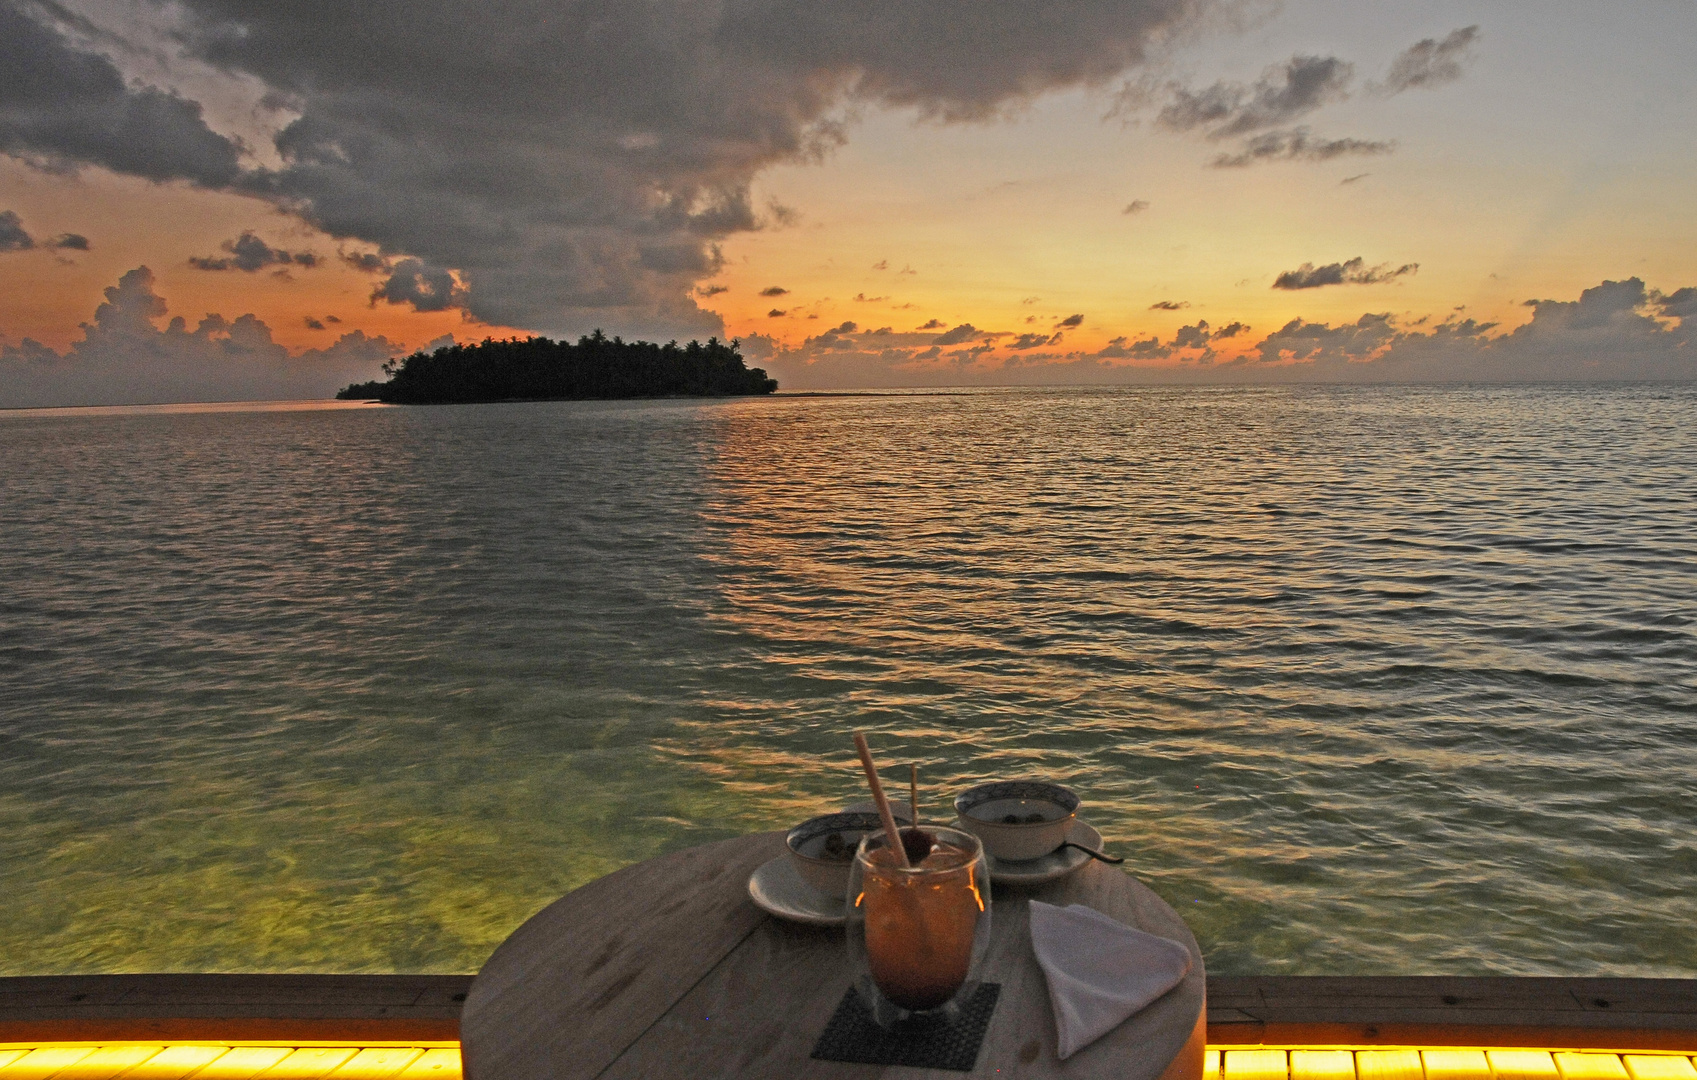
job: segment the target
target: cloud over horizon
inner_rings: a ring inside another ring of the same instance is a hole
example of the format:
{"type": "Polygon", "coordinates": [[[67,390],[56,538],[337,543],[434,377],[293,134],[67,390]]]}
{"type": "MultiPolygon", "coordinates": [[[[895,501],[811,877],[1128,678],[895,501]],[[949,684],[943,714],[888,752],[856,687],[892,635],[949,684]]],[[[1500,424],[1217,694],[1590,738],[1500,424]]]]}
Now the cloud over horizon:
{"type": "MultiPolygon", "coordinates": [[[[1101,348],[1060,352],[1061,333],[1014,334],[961,323],[942,335],[929,328],[903,332],[844,321],[792,348],[759,333],[743,338],[744,354],[763,363],[786,390],[953,385],[1125,385],[1214,383],[1697,380],[1697,285],[1662,293],[1636,277],[1585,288],[1577,300],[1530,300],[1531,321],[1504,333],[1495,324],[1454,317],[1434,326],[1377,312],[1335,325],[1296,318],[1256,341],[1240,320],[1216,327],[1203,320],[1179,328],[1170,339],[1117,337],[1101,348]]],[[[177,315],[161,330],[155,323],[170,314],[150,271],[140,266],[108,288],[83,337],[62,353],[27,338],[17,345],[0,344],[0,408],[326,397],[347,384],[377,378],[383,361],[408,350],[355,330],[326,347],[292,355],[255,316],[206,315],[194,328],[177,315]]]]}
{"type": "Polygon", "coordinates": [[[1318,382],[1380,382],[1697,381],[1697,285],[1662,293],[1631,277],[1584,289],[1576,301],[1531,300],[1532,320],[1506,333],[1493,324],[1456,318],[1428,327],[1423,319],[1407,323],[1388,313],[1369,313],[1337,325],[1294,319],[1256,341],[1242,321],[1213,328],[1205,319],[1180,328],[1171,339],[1118,337],[1095,351],[1044,351],[1036,335],[1013,336],[1003,357],[993,344],[972,344],[997,335],[968,326],[949,334],[953,350],[920,333],[874,339],[839,326],[823,350],[814,339],[791,349],[766,338],[754,344],[755,353],[784,389],[968,385],[1121,385],[1318,382]]]}
{"type": "Polygon", "coordinates": [[[404,350],[382,337],[369,337],[359,330],[344,334],[331,346],[295,354],[273,340],[271,328],[249,313],[232,320],[209,313],[192,330],[182,316],[173,317],[162,331],[153,322],[169,314],[165,300],[156,293],[154,275],[143,266],[124,274],[116,285],[107,288],[91,322],[82,324],[83,337],[62,354],[27,337],[18,345],[0,345],[0,407],[10,408],[238,400],[264,400],[330,397],[344,385],[377,377],[382,362],[404,350]]]}

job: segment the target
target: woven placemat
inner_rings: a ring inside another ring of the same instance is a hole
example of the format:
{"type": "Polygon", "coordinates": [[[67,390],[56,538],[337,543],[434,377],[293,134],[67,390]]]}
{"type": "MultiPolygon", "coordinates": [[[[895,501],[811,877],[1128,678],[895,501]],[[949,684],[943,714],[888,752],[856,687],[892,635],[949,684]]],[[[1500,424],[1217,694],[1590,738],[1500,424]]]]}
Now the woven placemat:
{"type": "Polygon", "coordinates": [[[962,1006],[958,1018],[952,1023],[936,1017],[914,1018],[902,1022],[894,1032],[879,1027],[860,995],[851,986],[814,1047],[811,1058],[832,1061],[940,1069],[968,1072],[973,1069],[1001,990],[998,983],[983,983],[962,1006]]]}

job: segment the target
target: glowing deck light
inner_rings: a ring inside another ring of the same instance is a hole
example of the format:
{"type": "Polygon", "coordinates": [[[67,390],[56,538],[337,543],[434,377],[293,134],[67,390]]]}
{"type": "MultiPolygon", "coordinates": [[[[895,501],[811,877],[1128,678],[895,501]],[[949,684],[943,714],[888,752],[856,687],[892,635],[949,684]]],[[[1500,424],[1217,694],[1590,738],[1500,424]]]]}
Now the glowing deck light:
{"type": "MultiPolygon", "coordinates": [[[[306,1046],[196,1043],[31,1043],[0,1044],[0,1080],[462,1080],[461,1050],[455,1044],[306,1046]]],[[[1234,1048],[1228,1044],[1204,1051],[1203,1080],[1697,1080],[1697,1071],[1689,1052],[1581,1051],[1518,1048],[1310,1046],[1234,1048]]]]}
{"type": "Polygon", "coordinates": [[[1422,1050],[1427,1080],[1492,1080],[1491,1068],[1482,1050],[1422,1050]]]}
{"type": "Polygon", "coordinates": [[[1290,1080],[1357,1080],[1354,1056],[1347,1050],[1292,1050],[1289,1055],[1290,1080]]]}
{"type": "Polygon", "coordinates": [[[1287,1054],[1282,1050],[1227,1050],[1224,1054],[1224,1080],[1285,1080],[1288,1075],[1287,1054]]]}

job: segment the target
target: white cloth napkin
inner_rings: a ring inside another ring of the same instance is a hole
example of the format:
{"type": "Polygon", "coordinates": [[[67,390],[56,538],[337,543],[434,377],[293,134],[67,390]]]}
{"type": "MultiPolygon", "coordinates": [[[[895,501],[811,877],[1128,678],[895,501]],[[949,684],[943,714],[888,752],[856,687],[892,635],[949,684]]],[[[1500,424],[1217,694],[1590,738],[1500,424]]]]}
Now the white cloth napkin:
{"type": "Polygon", "coordinates": [[[1081,904],[1061,907],[1034,900],[1029,903],[1032,945],[1047,981],[1058,1033],[1057,1057],[1064,1060],[1108,1032],[1177,985],[1189,972],[1193,963],[1188,950],[1178,943],[1135,929],[1081,904]]]}

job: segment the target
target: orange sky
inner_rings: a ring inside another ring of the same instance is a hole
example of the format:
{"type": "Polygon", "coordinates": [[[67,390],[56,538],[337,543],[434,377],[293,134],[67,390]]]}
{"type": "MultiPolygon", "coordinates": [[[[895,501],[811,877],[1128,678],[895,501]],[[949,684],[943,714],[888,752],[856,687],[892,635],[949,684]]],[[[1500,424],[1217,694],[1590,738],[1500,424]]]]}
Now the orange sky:
{"type": "MultiPolygon", "coordinates": [[[[977,123],[938,123],[901,107],[846,112],[845,141],[821,159],[762,169],[751,187],[761,228],[730,232],[717,242],[723,268],[696,281],[697,303],[723,319],[728,336],[767,338],[805,364],[809,339],[844,322],[907,333],[972,324],[1006,355],[1019,334],[1066,332],[1033,354],[1080,355],[1120,340],[1172,339],[1182,326],[1247,324],[1249,330],[1214,346],[1227,359],[1294,319],[1338,325],[1381,311],[1409,328],[1465,316],[1511,328],[1529,320],[1528,299],[1572,299],[1603,280],[1636,277],[1667,294],[1697,282],[1697,204],[1689,186],[1697,161],[1697,78],[1679,46],[1697,26],[1691,11],[1568,4],[1540,24],[1511,17],[1522,8],[1457,4],[1370,13],[1334,3],[1295,4],[1244,28],[1181,41],[1143,73],[1144,106],[1127,107],[1132,80],[1051,93],[977,123]],[[1304,131],[1373,143],[1379,151],[1218,169],[1210,161],[1249,142],[1213,129],[1178,130],[1159,108],[1207,85],[1253,88],[1280,64],[1323,53],[1347,60],[1346,88],[1299,117],[1304,131]],[[1477,30],[1453,77],[1392,94],[1383,82],[1411,45],[1441,40],[1465,24],[1477,30]],[[1271,286],[1280,273],[1358,259],[1363,267],[1417,267],[1387,281],[1286,291],[1271,286]]],[[[334,240],[256,198],[116,175],[97,167],[53,173],[0,157],[0,211],[13,211],[33,237],[84,234],[91,249],[0,252],[0,346],[32,338],[62,352],[77,339],[105,289],[132,267],[149,266],[173,316],[256,314],[291,351],[324,347],[355,328],[411,349],[448,334],[465,341],[532,330],[470,322],[458,309],[430,312],[369,300],[378,278],[337,258],[373,246],[334,240]],[[211,272],[192,267],[190,257],[215,255],[246,230],[279,250],[317,254],[318,266],[211,272]]]]}

